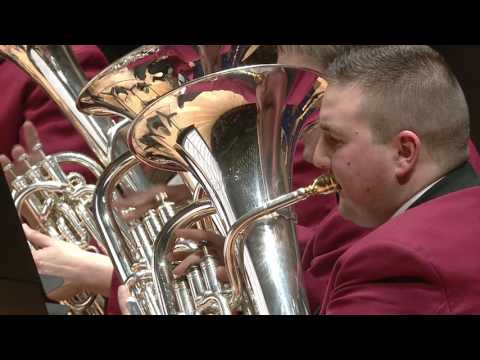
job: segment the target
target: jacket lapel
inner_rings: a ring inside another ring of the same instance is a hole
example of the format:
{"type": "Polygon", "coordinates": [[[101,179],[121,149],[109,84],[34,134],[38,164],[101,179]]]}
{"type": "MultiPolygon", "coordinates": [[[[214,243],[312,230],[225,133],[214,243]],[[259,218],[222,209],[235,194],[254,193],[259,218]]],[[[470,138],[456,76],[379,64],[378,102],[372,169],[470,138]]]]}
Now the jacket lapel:
{"type": "Polygon", "coordinates": [[[431,188],[414,203],[410,208],[413,208],[436,198],[455,192],[476,186],[480,186],[480,178],[478,177],[470,164],[467,162],[462,165],[448,174],[447,176],[431,188]]]}

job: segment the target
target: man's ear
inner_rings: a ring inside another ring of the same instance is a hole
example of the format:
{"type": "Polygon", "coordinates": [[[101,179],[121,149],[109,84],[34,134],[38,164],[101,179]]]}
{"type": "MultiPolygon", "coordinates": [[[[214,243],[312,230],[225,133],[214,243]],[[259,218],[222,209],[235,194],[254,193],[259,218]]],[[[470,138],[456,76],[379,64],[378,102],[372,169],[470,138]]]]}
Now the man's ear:
{"type": "Polygon", "coordinates": [[[408,181],[418,161],[422,144],[418,136],[414,132],[405,130],[396,135],[393,140],[393,144],[395,151],[395,174],[400,183],[404,183],[408,181]]]}

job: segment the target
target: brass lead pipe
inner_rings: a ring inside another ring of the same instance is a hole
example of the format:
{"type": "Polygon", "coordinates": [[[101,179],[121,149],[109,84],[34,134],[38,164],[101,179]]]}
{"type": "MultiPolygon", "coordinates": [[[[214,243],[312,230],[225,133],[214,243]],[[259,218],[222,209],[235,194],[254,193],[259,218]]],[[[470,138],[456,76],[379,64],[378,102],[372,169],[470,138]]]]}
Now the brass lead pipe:
{"type": "Polygon", "coordinates": [[[326,195],[338,192],[340,188],[332,176],[326,175],[316,179],[312,185],[281,196],[264,204],[263,206],[244,215],[234,224],[227,235],[224,246],[225,269],[229,279],[232,291],[232,297],[230,301],[231,308],[237,307],[241,302],[241,295],[243,291],[240,272],[243,267],[243,261],[244,237],[242,233],[257,220],[273,213],[278,210],[291,206],[308,198],[315,195],[326,195]],[[235,249],[239,249],[239,255],[235,255],[235,249]]]}

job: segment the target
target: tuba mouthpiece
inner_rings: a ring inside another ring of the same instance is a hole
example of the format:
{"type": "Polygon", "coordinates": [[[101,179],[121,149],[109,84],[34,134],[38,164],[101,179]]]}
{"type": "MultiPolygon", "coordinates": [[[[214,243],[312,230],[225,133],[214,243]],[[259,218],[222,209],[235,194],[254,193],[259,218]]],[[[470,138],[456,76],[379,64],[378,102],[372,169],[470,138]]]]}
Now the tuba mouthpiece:
{"type": "Polygon", "coordinates": [[[308,186],[306,190],[309,195],[318,195],[322,194],[325,195],[337,192],[341,190],[341,188],[336,181],[333,175],[324,175],[315,179],[312,185],[308,186]]]}

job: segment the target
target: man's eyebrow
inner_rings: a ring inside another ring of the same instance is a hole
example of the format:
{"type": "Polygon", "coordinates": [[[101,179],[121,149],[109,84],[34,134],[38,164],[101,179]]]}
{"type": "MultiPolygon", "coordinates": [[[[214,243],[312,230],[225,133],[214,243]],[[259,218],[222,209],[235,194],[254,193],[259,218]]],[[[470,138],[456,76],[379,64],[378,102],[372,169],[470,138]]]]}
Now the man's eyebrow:
{"type": "Polygon", "coordinates": [[[307,133],[313,130],[318,129],[322,130],[324,132],[334,135],[338,136],[342,136],[343,132],[338,129],[334,126],[328,123],[317,121],[316,121],[306,126],[305,133],[307,133]]]}
{"type": "Polygon", "coordinates": [[[342,135],[342,132],[337,129],[336,127],[331,125],[332,124],[318,122],[317,124],[317,128],[318,127],[324,131],[335,135],[342,135]]]}

